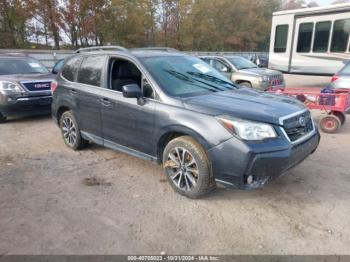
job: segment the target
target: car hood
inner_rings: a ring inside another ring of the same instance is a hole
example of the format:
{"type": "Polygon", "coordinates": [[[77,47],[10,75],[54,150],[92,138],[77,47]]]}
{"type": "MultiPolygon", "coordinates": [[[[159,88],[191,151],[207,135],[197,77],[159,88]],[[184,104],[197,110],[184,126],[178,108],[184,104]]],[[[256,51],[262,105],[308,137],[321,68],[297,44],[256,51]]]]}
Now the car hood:
{"type": "Polygon", "coordinates": [[[183,100],[185,107],[191,110],[212,115],[228,115],[234,117],[255,121],[269,123],[278,125],[280,117],[289,115],[305,109],[305,105],[293,98],[282,95],[276,95],[244,88],[241,88],[236,90],[213,93],[206,95],[187,98],[183,100]]]}
{"type": "Polygon", "coordinates": [[[282,73],[278,71],[274,70],[272,70],[265,68],[252,68],[248,69],[243,69],[238,71],[238,72],[247,74],[251,75],[260,76],[268,75],[266,76],[275,75],[281,75],[282,73]]]}
{"type": "Polygon", "coordinates": [[[40,80],[38,81],[45,80],[53,80],[55,79],[55,75],[53,74],[16,74],[12,75],[0,75],[0,81],[10,81],[14,82],[29,81],[35,81],[40,80]]]}

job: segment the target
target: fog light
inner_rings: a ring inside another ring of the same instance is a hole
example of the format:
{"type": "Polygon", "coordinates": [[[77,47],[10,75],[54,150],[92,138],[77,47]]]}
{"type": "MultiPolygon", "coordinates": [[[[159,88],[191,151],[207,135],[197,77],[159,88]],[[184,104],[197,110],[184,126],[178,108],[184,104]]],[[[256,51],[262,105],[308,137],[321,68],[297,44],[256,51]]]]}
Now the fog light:
{"type": "Polygon", "coordinates": [[[246,182],[248,183],[246,184],[252,184],[254,179],[253,178],[252,174],[251,176],[250,174],[247,178],[246,182]]]}

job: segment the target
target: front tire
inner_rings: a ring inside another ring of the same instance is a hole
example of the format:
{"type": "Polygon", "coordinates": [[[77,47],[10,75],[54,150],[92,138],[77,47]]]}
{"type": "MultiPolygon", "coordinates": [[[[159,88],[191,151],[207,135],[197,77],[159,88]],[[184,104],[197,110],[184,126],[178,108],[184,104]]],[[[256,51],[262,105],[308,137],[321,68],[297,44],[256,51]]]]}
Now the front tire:
{"type": "Polygon", "coordinates": [[[209,161],[206,153],[202,146],[189,136],[182,136],[170,141],[165,148],[163,154],[163,167],[167,178],[173,189],[180,194],[190,198],[198,198],[215,188],[215,183],[212,174],[209,161]]]}
{"type": "Polygon", "coordinates": [[[76,120],[72,112],[70,111],[66,111],[61,115],[60,122],[60,127],[63,139],[66,145],[70,148],[74,150],[79,150],[85,147],[88,143],[88,141],[84,140],[81,136],[80,130],[76,120]]]}
{"type": "Polygon", "coordinates": [[[252,88],[252,87],[251,83],[247,82],[243,82],[239,83],[240,86],[248,88],[252,88]]]}

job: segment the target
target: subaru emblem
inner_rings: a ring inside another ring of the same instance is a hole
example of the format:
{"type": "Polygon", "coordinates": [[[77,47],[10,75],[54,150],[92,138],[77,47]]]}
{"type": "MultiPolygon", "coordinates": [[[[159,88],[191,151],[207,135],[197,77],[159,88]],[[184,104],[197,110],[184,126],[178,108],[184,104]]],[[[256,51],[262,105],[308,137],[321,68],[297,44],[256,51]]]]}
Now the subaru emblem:
{"type": "Polygon", "coordinates": [[[306,125],[306,121],[305,117],[300,117],[299,120],[299,124],[304,127],[306,125]]]}

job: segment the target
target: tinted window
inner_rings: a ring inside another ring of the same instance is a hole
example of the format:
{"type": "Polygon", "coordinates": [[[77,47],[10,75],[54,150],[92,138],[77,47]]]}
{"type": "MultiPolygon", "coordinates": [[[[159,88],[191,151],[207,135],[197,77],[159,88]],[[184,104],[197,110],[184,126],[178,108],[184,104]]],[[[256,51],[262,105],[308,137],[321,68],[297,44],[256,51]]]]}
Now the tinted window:
{"type": "Polygon", "coordinates": [[[78,69],[80,65],[82,58],[80,57],[76,57],[67,61],[67,62],[64,66],[62,72],[62,76],[66,79],[70,81],[74,81],[75,80],[75,76],[78,69]]]}
{"type": "Polygon", "coordinates": [[[0,75],[22,74],[36,74],[49,73],[49,72],[46,67],[45,67],[41,64],[37,60],[29,58],[0,58],[0,75]]]}
{"type": "Polygon", "coordinates": [[[78,82],[90,85],[97,86],[101,86],[101,79],[102,71],[104,66],[105,58],[100,56],[93,56],[89,57],[85,57],[80,67],[78,74],[78,82]]]}
{"type": "Polygon", "coordinates": [[[316,24],[314,42],[313,51],[316,52],[327,52],[331,26],[331,22],[327,21],[328,22],[319,22],[316,24]]]}
{"type": "Polygon", "coordinates": [[[274,52],[279,53],[287,52],[286,51],[287,42],[288,34],[288,25],[278,25],[276,28],[275,39],[274,48],[274,52]]]}
{"type": "Polygon", "coordinates": [[[297,52],[310,52],[311,48],[311,44],[313,29],[313,23],[301,23],[299,27],[298,43],[297,46],[297,52]]]}
{"type": "Polygon", "coordinates": [[[236,86],[221,74],[217,71],[198,58],[183,56],[171,56],[165,57],[150,57],[142,58],[142,62],[162,89],[168,94],[172,96],[187,97],[221,91],[231,90],[236,88],[236,86]]]}
{"type": "Polygon", "coordinates": [[[347,48],[349,35],[350,27],[350,19],[345,19],[347,20],[339,20],[334,22],[332,39],[331,50],[333,52],[345,52],[347,48]]]}

